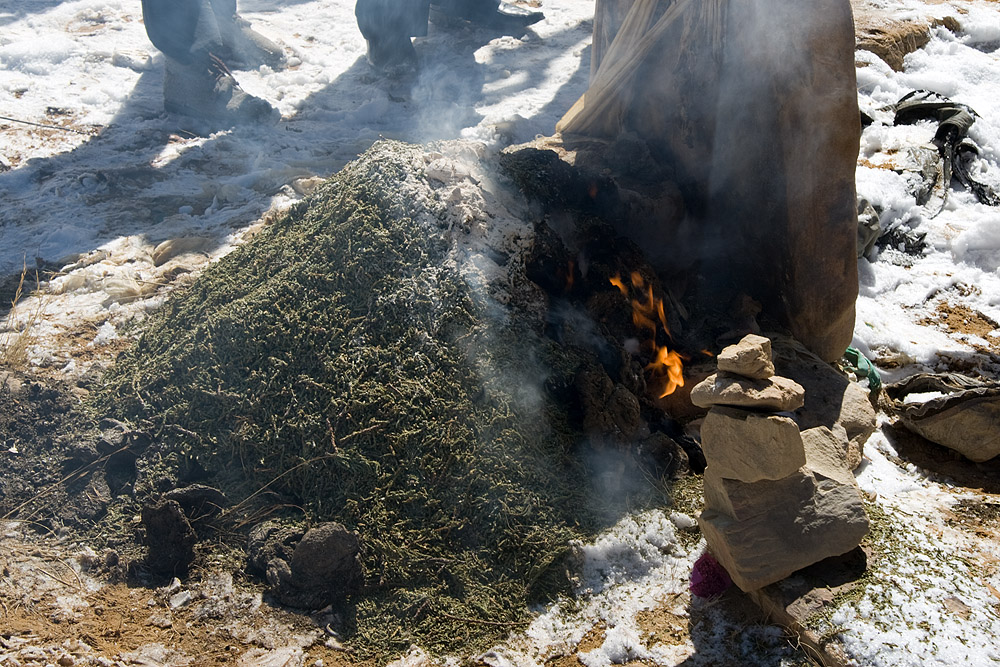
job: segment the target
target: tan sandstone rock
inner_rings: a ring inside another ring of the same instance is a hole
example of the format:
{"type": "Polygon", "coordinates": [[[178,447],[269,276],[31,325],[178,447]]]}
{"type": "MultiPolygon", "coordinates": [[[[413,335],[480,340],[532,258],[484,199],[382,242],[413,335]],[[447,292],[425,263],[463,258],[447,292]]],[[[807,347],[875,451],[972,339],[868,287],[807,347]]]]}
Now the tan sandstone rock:
{"type": "Polygon", "coordinates": [[[733,408],[715,407],[707,414],[701,429],[703,451],[709,464],[708,470],[720,477],[748,482],[782,479],[792,474],[806,463],[803,441],[795,422],[787,417],[757,413],[733,408]]]}
{"type": "Polygon", "coordinates": [[[718,370],[753,379],[765,380],[772,377],[776,373],[772,358],[771,341],[766,337],[753,334],[749,334],[736,344],[728,346],[720,352],[717,360],[718,370]]]}
{"type": "Polygon", "coordinates": [[[805,404],[795,410],[795,418],[803,431],[819,426],[824,426],[839,434],[838,426],[844,430],[848,441],[845,447],[848,461],[853,463],[852,469],[857,467],[862,460],[864,444],[876,429],[876,415],[866,389],[851,380],[807,349],[799,342],[786,336],[771,335],[776,373],[794,379],[805,391],[805,404]]]}
{"type": "Polygon", "coordinates": [[[832,429],[825,426],[819,426],[801,431],[801,436],[806,452],[806,456],[810,461],[810,467],[817,472],[823,472],[820,468],[814,467],[813,462],[818,460],[833,461],[853,480],[853,476],[851,472],[859,466],[863,457],[860,446],[848,438],[845,430],[841,425],[835,424],[832,429]]]}
{"type": "Polygon", "coordinates": [[[775,376],[766,380],[757,380],[719,373],[710,376],[700,383],[692,390],[690,398],[694,405],[705,408],[717,406],[740,407],[774,412],[793,411],[803,406],[805,398],[805,391],[798,383],[787,378],[775,376]]]}
{"type": "Polygon", "coordinates": [[[868,530],[869,525],[857,486],[813,473],[807,466],[784,479],[762,481],[750,484],[722,478],[712,490],[711,501],[717,509],[708,506],[697,520],[713,554],[726,569],[736,585],[745,591],[752,591],[785,578],[802,568],[829,557],[846,553],[857,547],[868,530]]]}

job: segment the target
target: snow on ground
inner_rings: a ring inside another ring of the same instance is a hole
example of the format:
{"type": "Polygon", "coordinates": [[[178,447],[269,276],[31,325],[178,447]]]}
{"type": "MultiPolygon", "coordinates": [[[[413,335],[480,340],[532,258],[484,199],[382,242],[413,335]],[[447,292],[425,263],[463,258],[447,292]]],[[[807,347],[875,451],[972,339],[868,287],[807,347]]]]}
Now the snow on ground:
{"type": "Polygon", "coordinates": [[[866,445],[868,460],[858,476],[859,486],[877,501],[891,519],[892,538],[906,548],[894,549],[878,566],[862,596],[832,612],[828,628],[838,629],[848,654],[860,664],[873,666],[904,665],[981,665],[1000,664],[1000,619],[997,612],[996,588],[1000,581],[996,568],[987,576],[983,556],[996,561],[997,543],[974,538],[941,524],[940,508],[949,506],[964,495],[949,485],[930,482],[911,465],[901,469],[886,457],[897,455],[890,442],[879,432],[866,445]]]}
{"type": "MultiPolygon", "coordinates": [[[[240,9],[260,31],[283,42],[292,58],[289,70],[236,72],[244,88],[275,103],[283,118],[275,127],[235,129],[199,137],[181,119],[161,114],[162,57],[148,44],[135,0],[0,0],[0,156],[11,168],[0,176],[0,277],[37,267],[54,272],[36,298],[25,297],[0,330],[0,343],[9,345],[28,329],[30,364],[69,374],[84,373],[87,361],[73,350],[113,345],[125,323],[162,303],[163,287],[182,283],[254,231],[267,211],[285,208],[382,136],[418,142],[457,138],[482,142],[489,148],[552,133],[556,121],[587,86],[593,2],[580,0],[542,0],[546,18],[522,38],[498,37],[466,27],[432,27],[429,36],[416,41],[422,68],[412,79],[385,81],[368,67],[350,2],[245,0],[240,9]]],[[[1000,5],[990,0],[945,2],[873,2],[902,16],[954,15],[964,28],[959,36],[939,27],[926,47],[907,57],[904,72],[894,72],[869,53],[858,52],[859,102],[876,120],[863,134],[857,191],[882,210],[881,225],[926,234],[927,249],[916,255],[889,249],[860,261],[861,289],[854,345],[881,364],[886,379],[950,367],[958,360],[994,379],[999,369],[978,351],[1000,344],[1000,212],[955,189],[939,216],[915,203],[910,176],[880,166],[919,150],[934,134],[931,124],[892,128],[884,108],[915,88],[931,89],[969,105],[980,115],[970,134],[982,150],[980,180],[1000,187],[1000,5]],[[993,331],[960,335],[929,323],[944,301],[985,317],[993,331]]],[[[881,431],[871,441],[858,480],[875,505],[885,511],[903,549],[872,576],[881,583],[837,610],[828,621],[852,658],[860,665],[999,664],[1000,551],[995,541],[947,525],[941,517],[970,493],[904,462],[881,431]]],[[[726,664],[712,649],[736,626],[710,609],[702,609],[706,625],[659,644],[636,624],[637,615],[657,605],[684,619],[702,601],[690,601],[686,588],[691,564],[703,547],[675,538],[691,517],[651,512],[627,518],[591,545],[578,545],[583,567],[579,598],[542,611],[527,631],[482,657],[490,665],[532,665],[573,648],[599,625],[604,633],[577,657],[588,667],[641,659],[650,664],[726,664]]],[[[761,664],[780,664],[789,654],[777,629],[762,627],[750,638],[761,664]]]]}
{"type": "MultiPolygon", "coordinates": [[[[592,8],[585,2],[554,2],[546,8],[547,19],[522,38],[498,37],[463,26],[435,27],[416,44],[422,67],[415,77],[392,81],[377,77],[365,60],[365,47],[349,2],[292,2],[279,5],[253,0],[241,3],[241,11],[260,31],[281,41],[292,55],[288,70],[235,72],[243,88],[276,104],[283,118],[275,127],[243,127],[202,137],[190,134],[187,120],[162,114],[162,56],[147,42],[138,3],[131,0],[30,0],[0,4],[0,155],[14,168],[0,176],[0,277],[27,269],[31,285],[36,265],[59,271],[50,288],[62,298],[43,299],[31,357],[36,364],[60,369],[72,360],[60,343],[70,333],[94,337],[106,321],[117,325],[159,303],[144,299],[182,274],[226,253],[267,210],[287,206],[383,136],[416,142],[455,138],[494,142],[500,121],[507,141],[525,141],[550,131],[586,85],[592,8]],[[159,244],[185,238],[183,252],[159,244]],[[71,130],[27,125],[10,119],[71,130]]],[[[36,312],[34,302],[21,310],[36,312]]]]}
{"type": "MultiPolygon", "coordinates": [[[[994,321],[1000,322],[1000,210],[978,203],[970,192],[952,191],[941,214],[932,218],[935,206],[920,207],[906,185],[915,176],[863,165],[858,167],[858,194],[884,210],[881,219],[883,229],[902,225],[924,235],[929,247],[921,256],[893,261],[885,256],[860,263],[860,292],[854,342],[868,357],[902,362],[908,375],[921,366],[932,369],[951,358],[960,358],[974,351],[969,342],[997,344],[1000,332],[992,331],[992,341],[963,341],[934,327],[920,325],[921,319],[932,318],[940,301],[960,302],[994,321]]],[[[976,177],[997,189],[1000,184],[1000,110],[995,95],[1000,86],[1000,20],[995,2],[934,6],[934,16],[956,16],[965,32],[956,36],[943,27],[935,29],[930,44],[906,58],[904,72],[894,72],[873,54],[859,52],[858,60],[866,65],[858,68],[859,102],[877,120],[863,132],[860,158],[880,164],[879,156],[904,166],[906,154],[929,144],[937,127],[928,122],[910,126],[891,126],[892,113],[878,113],[914,89],[932,90],[973,108],[979,116],[969,133],[980,148],[984,170],[976,177]]],[[[920,10],[920,3],[910,1],[906,5],[920,10]]]]}

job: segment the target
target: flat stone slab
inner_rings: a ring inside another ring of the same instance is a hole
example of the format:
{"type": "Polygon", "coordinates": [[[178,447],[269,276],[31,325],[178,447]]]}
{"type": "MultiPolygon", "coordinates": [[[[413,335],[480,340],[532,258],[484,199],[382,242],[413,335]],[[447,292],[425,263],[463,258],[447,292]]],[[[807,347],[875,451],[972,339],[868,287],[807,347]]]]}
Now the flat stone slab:
{"type": "Polygon", "coordinates": [[[796,382],[787,378],[777,376],[764,380],[756,380],[722,373],[718,373],[708,377],[692,389],[690,398],[693,404],[699,407],[708,408],[715,406],[737,407],[774,412],[794,411],[803,406],[805,401],[805,390],[796,382]]]}
{"type": "MultiPolygon", "coordinates": [[[[762,481],[751,484],[725,479],[711,493],[706,488],[706,501],[713,503],[725,500],[731,513],[708,506],[697,520],[712,553],[742,591],[752,591],[777,582],[799,570],[829,557],[844,554],[858,546],[868,531],[869,524],[857,486],[815,475],[807,468],[779,481],[762,481]]],[[[706,478],[706,485],[716,483],[706,478]]]]}
{"type": "Polygon", "coordinates": [[[829,558],[801,570],[779,582],[748,593],[748,597],[766,614],[770,621],[780,625],[796,635],[804,648],[825,667],[847,667],[852,664],[836,636],[821,635],[809,627],[811,619],[830,614],[834,611],[834,602],[838,596],[847,594],[857,587],[867,568],[867,555],[861,547],[842,555],[829,558]]]}

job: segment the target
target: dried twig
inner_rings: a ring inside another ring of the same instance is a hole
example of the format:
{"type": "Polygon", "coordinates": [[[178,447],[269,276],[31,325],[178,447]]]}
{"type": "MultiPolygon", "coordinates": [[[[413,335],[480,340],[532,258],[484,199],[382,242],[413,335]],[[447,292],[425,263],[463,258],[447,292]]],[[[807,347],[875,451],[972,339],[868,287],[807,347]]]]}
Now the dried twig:
{"type": "Polygon", "coordinates": [[[36,569],[43,574],[60,583],[65,586],[73,588],[77,588],[77,590],[83,590],[79,587],[75,586],[71,583],[64,580],[49,572],[43,568],[36,566],[36,569]]]}
{"type": "Polygon", "coordinates": [[[48,129],[58,130],[73,133],[80,134],[86,136],[91,136],[91,133],[65,127],[38,123],[4,116],[0,116],[0,120],[12,122],[48,129]]]}

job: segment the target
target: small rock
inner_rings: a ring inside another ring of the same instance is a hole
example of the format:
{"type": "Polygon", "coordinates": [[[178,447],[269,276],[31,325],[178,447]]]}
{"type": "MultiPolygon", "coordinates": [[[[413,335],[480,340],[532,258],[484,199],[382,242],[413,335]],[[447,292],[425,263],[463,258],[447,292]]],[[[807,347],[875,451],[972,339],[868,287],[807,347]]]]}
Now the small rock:
{"type": "Polygon", "coordinates": [[[188,590],[184,590],[175,594],[170,597],[169,602],[170,608],[175,610],[185,608],[194,598],[194,593],[188,590]]]}
{"type": "Polygon", "coordinates": [[[727,372],[753,379],[765,380],[776,374],[772,359],[771,340],[765,337],[753,334],[748,334],[739,343],[726,347],[719,355],[717,361],[719,371],[727,372]]]}
{"type": "Polygon", "coordinates": [[[70,654],[79,655],[89,653],[93,651],[92,647],[86,643],[78,639],[70,639],[63,642],[62,647],[67,650],[70,654]]]}
{"type": "Polygon", "coordinates": [[[147,620],[147,624],[163,629],[171,628],[173,624],[172,618],[169,612],[163,610],[159,610],[151,615],[147,620]]]}
{"type": "Polygon", "coordinates": [[[852,471],[859,466],[862,458],[861,450],[847,438],[846,432],[840,424],[835,424],[833,429],[823,426],[816,427],[803,431],[801,435],[809,468],[818,474],[846,483],[856,483],[852,471]]]}

